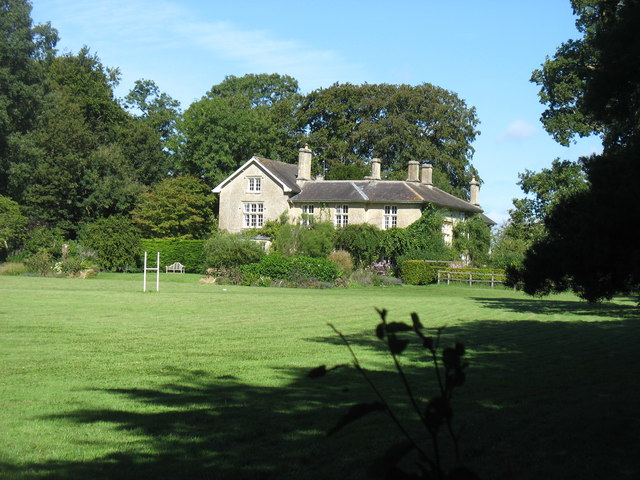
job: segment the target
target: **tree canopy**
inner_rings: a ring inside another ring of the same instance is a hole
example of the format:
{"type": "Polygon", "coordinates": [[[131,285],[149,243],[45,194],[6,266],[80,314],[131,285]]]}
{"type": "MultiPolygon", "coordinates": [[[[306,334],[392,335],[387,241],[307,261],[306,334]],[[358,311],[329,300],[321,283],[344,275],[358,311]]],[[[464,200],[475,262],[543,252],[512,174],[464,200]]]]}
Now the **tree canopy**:
{"type": "Polygon", "coordinates": [[[545,219],[545,235],[530,248],[516,277],[524,282],[525,291],[532,293],[546,293],[572,288],[589,301],[607,298],[619,293],[637,292],[640,288],[640,245],[637,241],[635,221],[640,215],[635,184],[640,175],[640,70],[637,60],[640,56],[637,29],[640,19],[640,5],[638,1],[598,0],[573,0],[572,5],[578,17],[577,26],[583,34],[582,39],[561,46],[552,60],[547,60],[541,71],[534,72],[534,80],[540,80],[543,86],[541,99],[549,106],[543,117],[547,129],[560,143],[567,143],[574,135],[599,134],[603,137],[603,153],[583,159],[588,187],[563,198],[556,204],[545,219]]]}
{"type": "Polygon", "coordinates": [[[194,238],[203,238],[211,232],[213,225],[212,221],[214,200],[209,187],[199,179],[191,176],[177,176],[179,177],[168,178],[159,183],[150,191],[141,195],[139,202],[132,213],[134,222],[147,238],[179,237],[194,238]]]}
{"type": "Polygon", "coordinates": [[[255,155],[283,161],[292,161],[296,159],[295,150],[300,136],[294,126],[294,110],[300,97],[297,81],[291,77],[274,74],[260,74],[241,77],[227,76],[223,82],[215,86],[201,99],[190,106],[178,123],[179,138],[176,145],[178,172],[202,177],[210,186],[220,182],[250,158],[255,155]]]}
{"type": "Polygon", "coordinates": [[[378,84],[353,85],[349,84],[336,84],[328,88],[315,90],[304,98],[297,113],[299,127],[307,133],[309,143],[317,154],[319,163],[327,169],[330,178],[332,170],[350,166],[362,167],[371,158],[381,158],[384,173],[391,179],[405,179],[408,160],[428,161],[434,165],[434,183],[445,190],[459,194],[467,192],[470,179],[478,173],[470,164],[474,149],[471,145],[479,133],[476,128],[479,122],[474,107],[470,107],[454,93],[427,83],[418,86],[378,84]]]}

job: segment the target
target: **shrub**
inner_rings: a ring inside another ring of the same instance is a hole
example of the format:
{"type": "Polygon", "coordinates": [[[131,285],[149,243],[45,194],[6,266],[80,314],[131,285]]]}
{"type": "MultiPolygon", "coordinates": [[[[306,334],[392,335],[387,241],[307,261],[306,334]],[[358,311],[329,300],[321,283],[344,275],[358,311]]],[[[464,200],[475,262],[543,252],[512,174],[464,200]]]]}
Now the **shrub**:
{"type": "Polygon", "coordinates": [[[400,285],[403,283],[400,279],[384,274],[379,274],[367,269],[357,269],[349,276],[349,283],[352,285],[358,285],[363,287],[378,286],[393,286],[400,285]]]}
{"type": "Polygon", "coordinates": [[[333,224],[329,222],[314,222],[309,225],[301,224],[289,224],[281,225],[274,241],[274,249],[279,253],[287,256],[302,255],[312,257],[325,257],[334,249],[334,245],[336,233],[333,224]]]}
{"type": "Polygon", "coordinates": [[[207,268],[223,268],[236,267],[257,262],[266,255],[261,245],[239,234],[233,234],[222,231],[213,234],[203,245],[204,251],[204,263],[207,268]]]}
{"type": "Polygon", "coordinates": [[[53,272],[54,260],[52,255],[46,249],[42,249],[37,252],[29,257],[25,262],[25,265],[28,271],[44,276],[51,275],[53,272]]]}
{"type": "Polygon", "coordinates": [[[300,256],[288,258],[278,254],[264,256],[259,262],[247,265],[243,265],[240,269],[244,278],[244,284],[248,285],[257,284],[266,285],[265,279],[276,280],[286,280],[292,286],[300,286],[308,283],[313,280],[321,282],[328,282],[332,283],[340,276],[341,272],[335,264],[326,259],[300,256]]]}
{"type": "Polygon", "coordinates": [[[352,272],[354,267],[352,258],[350,253],[344,250],[337,250],[328,255],[328,260],[332,262],[342,271],[344,276],[349,276],[352,272]]]}
{"type": "Polygon", "coordinates": [[[43,226],[39,226],[30,231],[27,239],[24,244],[24,249],[30,256],[42,250],[46,251],[54,257],[60,257],[62,252],[62,246],[65,242],[62,230],[58,228],[51,228],[43,226]]]}
{"type": "Polygon", "coordinates": [[[292,258],[291,263],[291,272],[293,276],[308,279],[316,279],[325,282],[334,282],[336,278],[340,277],[342,273],[338,267],[334,263],[327,259],[323,258],[314,258],[302,256],[292,258]]]}
{"type": "Polygon", "coordinates": [[[377,261],[382,256],[382,240],[383,236],[382,231],[373,225],[365,224],[356,224],[352,225],[348,225],[339,230],[336,242],[336,248],[346,250],[351,254],[357,265],[367,265],[377,261]]]}
{"type": "Polygon", "coordinates": [[[95,251],[97,263],[104,269],[112,271],[130,271],[135,269],[141,247],[141,241],[139,232],[131,222],[129,218],[119,215],[115,215],[101,219],[85,226],[81,233],[81,243],[86,247],[95,251]]]}
{"type": "Polygon", "coordinates": [[[178,262],[184,265],[187,272],[196,273],[202,273],[205,269],[205,265],[204,240],[197,240],[178,238],[164,238],[160,239],[143,239],[141,242],[141,251],[140,258],[143,259],[143,252],[146,251],[150,254],[160,252],[161,265],[169,265],[178,262]]]}
{"type": "Polygon", "coordinates": [[[436,277],[436,271],[427,262],[420,260],[404,260],[401,265],[401,276],[404,283],[415,285],[424,285],[432,283],[436,277]]]}

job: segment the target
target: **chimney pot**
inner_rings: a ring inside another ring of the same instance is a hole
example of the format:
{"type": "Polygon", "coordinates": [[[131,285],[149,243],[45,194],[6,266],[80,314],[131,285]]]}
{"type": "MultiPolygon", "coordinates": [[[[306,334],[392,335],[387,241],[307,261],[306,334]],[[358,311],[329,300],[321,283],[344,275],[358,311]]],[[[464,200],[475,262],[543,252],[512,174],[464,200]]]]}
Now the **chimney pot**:
{"type": "Polygon", "coordinates": [[[426,163],[422,165],[421,179],[421,183],[428,186],[432,186],[433,185],[432,176],[432,166],[430,163],[426,163]]]}
{"type": "Polygon", "coordinates": [[[476,179],[474,175],[470,183],[470,203],[475,206],[480,206],[479,201],[479,194],[480,184],[476,179]]]}
{"type": "Polygon", "coordinates": [[[414,160],[412,160],[408,162],[408,176],[407,181],[412,182],[418,182],[419,180],[419,162],[414,160]]]}
{"type": "Polygon", "coordinates": [[[373,158],[371,164],[371,174],[370,179],[373,180],[380,180],[381,178],[381,159],[377,158],[373,158]]]}
{"type": "Polygon", "coordinates": [[[299,149],[298,171],[297,180],[302,181],[311,180],[311,170],[312,152],[307,144],[305,147],[299,149]]]}

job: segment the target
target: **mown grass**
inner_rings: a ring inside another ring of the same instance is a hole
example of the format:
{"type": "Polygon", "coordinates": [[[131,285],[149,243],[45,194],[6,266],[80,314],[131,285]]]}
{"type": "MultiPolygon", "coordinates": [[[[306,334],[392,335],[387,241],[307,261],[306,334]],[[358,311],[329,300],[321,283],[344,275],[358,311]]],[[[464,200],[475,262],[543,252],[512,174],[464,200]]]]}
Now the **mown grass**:
{"type": "MultiPolygon", "coordinates": [[[[374,416],[328,438],[324,435],[351,403],[373,398],[353,368],[341,368],[325,379],[309,380],[304,376],[312,366],[350,363],[350,355],[326,324],[332,322],[349,338],[360,358],[403,415],[408,414],[393,367],[372,333],[377,320],[374,307],[388,308],[392,320],[405,320],[416,310],[427,327],[447,326],[445,341],[462,340],[469,349],[468,383],[457,393],[456,424],[464,426],[462,444],[465,461],[486,479],[640,478],[640,375],[638,310],[630,298],[592,306],[568,294],[537,300],[509,290],[447,286],[309,290],[200,285],[195,275],[162,275],[160,292],[141,292],[142,275],[103,274],[91,280],[0,276],[0,477],[9,479],[258,478],[362,478],[371,460],[400,437],[386,416],[374,416]]],[[[414,385],[431,378],[427,366],[418,359],[418,350],[410,350],[403,361],[414,385]]]]}

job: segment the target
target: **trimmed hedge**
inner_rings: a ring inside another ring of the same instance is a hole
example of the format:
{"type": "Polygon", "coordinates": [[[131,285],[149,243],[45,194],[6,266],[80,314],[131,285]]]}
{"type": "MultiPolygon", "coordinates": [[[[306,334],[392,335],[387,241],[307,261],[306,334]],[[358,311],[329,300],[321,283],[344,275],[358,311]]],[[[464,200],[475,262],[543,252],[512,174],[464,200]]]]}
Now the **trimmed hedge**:
{"type": "Polygon", "coordinates": [[[426,285],[434,282],[438,271],[427,262],[422,260],[404,260],[401,265],[401,278],[405,284],[418,285],[426,285]]]}
{"type": "Polygon", "coordinates": [[[299,256],[287,258],[277,254],[275,255],[267,255],[259,262],[241,266],[240,269],[244,277],[244,284],[251,284],[262,278],[293,281],[315,279],[324,282],[333,283],[342,273],[336,265],[327,259],[299,256]]]}
{"type": "Polygon", "coordinates": [[[204,259],[204,250],[203,248],[204,240],[199,240],[175,238],[164,238],[160,239],[144,239],[141,241],[142,245],[142,249],[140,253],[141,263],[144,256],[144,251],[148,251],[148,262],[155,266],[155,256],[156,252],[160,252],[161,273],[164,269],[164,266],[179,262],[185,266],[185,271],[191,273],[201,273],[205,270],[204,259]]]}

